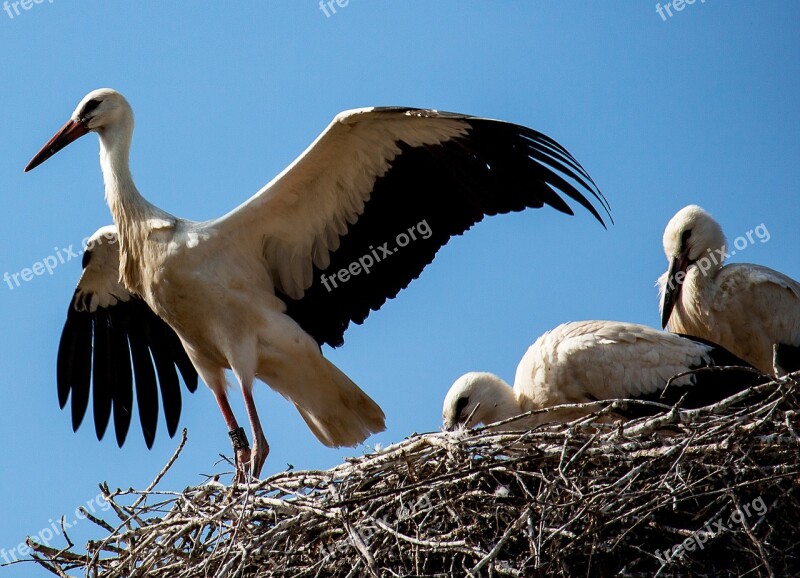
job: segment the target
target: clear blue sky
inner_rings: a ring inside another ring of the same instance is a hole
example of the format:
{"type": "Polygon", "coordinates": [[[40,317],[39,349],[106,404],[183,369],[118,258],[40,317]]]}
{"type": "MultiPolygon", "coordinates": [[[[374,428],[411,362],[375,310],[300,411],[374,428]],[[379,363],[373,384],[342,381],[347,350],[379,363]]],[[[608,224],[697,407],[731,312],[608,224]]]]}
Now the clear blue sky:
{"type": "MultiPolygon", "coordinates": [[[[439,427],[442,397],[453,380],[466,370],[490,370],[511,381],[519,358],[536,336],[561,322],[601,317],[658,325],[655,279],[667,267],[660,240],[666,222],[681,206],[698,202],[717,217],[732,240],[764,222],[771,239],[742,250],[735,259],[770,265],[800,279],[797,183],[800,179],[800,38],[797,33],[800,5],[789,0],[772,2],[701,0],[662,20],[652,2],[501,2],[352,0],[327,17],[316,0],[223,3],[198,0],[189,5],[154,1],[46,0],[16,14],[0,11],[1,126],[0,183],[0,273],[15,273],[80,240],[111,219],[103,198],[96,137],[89,135],[28,175],[21,170],[90,89],[107,86],[125,93],[137,114],[131,165],[140,190],[154,203],[186,218],[203,219],[221,215],[252,194],[292,160],[341,109],[377,105],[430,107],[504,119],[537,128],[560,141],[584,164],[610,200],[616,225],[606,231],[583,212],[571,219],[548,209],[492,218],[447,245],[417,282],[347,335],[344,347],[326,354],[385,408],[388,430],[367,442],[386,444],[439,427]]],[[[98,443],[89,417],[77,435],[71,432],[69,414],[58,409],[55,386],[56,349],[67,306],[81,268],[78,259],[12,290],[0,283],[1,369],[0,548],[9,550],[56,519],[97,496],[97,483],[107,479],[112,487],[146,486],[177,445],[166,436],[163,421],[153,451],[148,451],[135,424],[121,451],[110,434],[98,443]]],[[[315,440],[290,404],[261,384],[256,395],[272,450],[264,474],[286,468],[325,468],[365,449],[328,450],[315,440]]],[[[185,402],[181,425],[189,429],[189,446],[163,485],[176,490],[203,481],[202,473],[220,471],[216,455],[231,452],[225,426],[209,391],[203,386],[185,402]]],[[[78,545],[97,532],[87,521],[72,529],[78,545]]],[[[2,576],[35,575],[30,567],[0,570],[2,576]]],[[[234,408],[244,420],[239,394],[233,389],[234,408]]]]}

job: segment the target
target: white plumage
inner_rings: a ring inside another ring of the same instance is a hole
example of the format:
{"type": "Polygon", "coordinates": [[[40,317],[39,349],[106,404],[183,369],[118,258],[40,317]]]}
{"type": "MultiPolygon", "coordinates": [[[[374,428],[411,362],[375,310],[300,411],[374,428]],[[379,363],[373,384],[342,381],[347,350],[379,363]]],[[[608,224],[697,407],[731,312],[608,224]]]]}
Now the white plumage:
{"type": "Polygon", "coordinates": [[[693,335],[718,343],[765,373],[773,373],[773,351],[777,346],[778,360],[785,370],[800,370],[800,283],[779,272],[763,266],[743,263],[723,265],[727,250],[727,243],[721,227],[706,211],[694,204],[681,209],[669,222],[663,235],[663,245],[670,267],[658,280],[662,326],[676,333],[693,335]]]}
{"type": "MultiPolygon", "coordinates": [[[[679,377],[672,382],[667,392],[663,391],[671,377],[702,367],[747,365],[722,348],[636,324],[612,321],[583,321],[562,324],[539,337],[528,349],[517,367],[513,388],[494,374],[470,372],[457,379],[448,392],[443,405],[443,425],[449,429],[461,424],[471,428],[480,423],[489,424],[527,412],[562,405],[613,399],[648,399],[669,405],[684,397],[684,407],[696,407],[727,396],[753,384],[756,376],[746,373],[720,379],[717,373],[700,373],[679,377]]],[[[508,424],[506,429],[529,429],[542,423],[555,421],[566,422],[590,413],[588,409],[566,408],[529,416],[508,424]]],[[[649,413],[646,407],[635,406],[627,416],[649,413]]]]}
{"type": "MultiPolygon", "coordinates": [[[[128,164],[133,125],[132,110],[122,94],[103,88],[85,96],[68,122],[27,165],[30,170],[88,131],[98,133],[106,197],[119,234],[119,279],[126,290],[139,297],[177,333],[194,367],[215,395],[233,439],[241,473],[246,462],[257,476],[269,450],[250,391],[257,377],[292,401],[314,434],[328,446],[354,445],[385,427],[382,409],[321,354],[321,344],[340,345],[349,322],[359,323],[416,278],[450,237],[462,233],[485,216],[547,205],[572,214],[559,192],[580,203],[602,223],[599,213],[579,188],[606,208],[605,201],[589,175],[566,149],[545,135],[518,125],[437,111],[399,108],[362,109],[341,113],[301,156],[248,201],[219,219],[198,223],[172,216],[143,199],[134,185],[128,164]],[[230,367],[241,386],[254,440],[252,453],[228,403],[224,370],[230,367]]],[[[77,379],[83,392],[86,376],[83,365],[73,369],[66,365],[62,374],[67,384],[59,390],[71,390],[70,380],[77,379]]]]}
{"type": "Polygon", "coordinates": [[[83,256],[83,271],[74,296],[76,310],[92,313],[96,312],[98,308],[105,308],[112,307],[121,302],[128,302],[133,296],[118,280],[119,260],[118,239],[116,229],[113,225],[107,225],[99,229],[89,237],[83,256]]]}

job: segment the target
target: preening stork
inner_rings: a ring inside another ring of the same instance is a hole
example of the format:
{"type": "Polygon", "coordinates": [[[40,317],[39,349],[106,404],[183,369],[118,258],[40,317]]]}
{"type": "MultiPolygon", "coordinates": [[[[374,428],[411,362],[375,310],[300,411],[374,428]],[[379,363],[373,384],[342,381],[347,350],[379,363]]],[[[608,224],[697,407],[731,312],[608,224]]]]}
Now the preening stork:
{"type": "Polygon", "coordinates": [[[140,422],[147,447],[152,447],[157,427],[160,391],[169,436],[174,436],[179,422],[182,404],[178,372],[190,393],[196,390],[198,377],[175,331],[153,312],[142,298],[129,292],[119,281],[119,252],[117,232],[115,226],[106,226],[95,232],[88,240],[83,257],[83,271],[69,307],[59,346],[57,364],[58,402],[63,409],[70,398],[73,429],[78,430],[88,406],[91,388],[96,436],[102,439],[113,411],[116,440],[121,448],[127,436],[133,410],[133,393],[135,388],[140,422]]]}
{"type": "MultiPolygon", "coordinates": [[[[689,338],[630,323],[611,321],[583,321],[562,324],[539,337],[527,350],[517,368],[513,388],[495,374],[478,372],[467,373],[456,380],[446,395],[443,406],[443,426],[448,429],[494,423],[531,411],[562,405],[617,399],[636,399],[653,401],[670,406],[680,401],[683,408],[702,407],[762,382],[761,376],[748,370],[721,372],[699,372],[679,377],[668,383],[674,376],[705,367],[750,367],[725,349],[705,341],[689,338]]],[[[599,408],[564,408],[525,417],[505,425],[503,429],[526,430],[547,422],[568,422],[586,415],[599,408]]],[[[658,407],[639,404],[618,411],[621,417],[631,418],[657,413],[658,407]]]]}
{"type": "Polygon", "coordinates": [[[590,176],[564,147],[537,131],[505,122],[429,110],[402,108],[368,108],[344,112],[288,167],[246,202],[219,219],[196,223],[173,216],[145,200],[134,185],[129,167],[129,152],[134,125],[131,107],[122,95],[107,88],[86,94],[62,129],[34,157],[25,169],[29,171],[87,132],[98,133],[106,198],[119,234],[119,277],[126,290],[139,297],[177,333],[194,367],[216,397],[236,451],[239,480],[244,478],[247,463],[257,477],[269,450],[250,391],[257,377],[292,401],[316,437],[327,446],[352,446],[385,427],[382,409],[321,354],[321,344],[339,346],[350,322],[359,323],[416,278],[450,237],[461,234],[485,216],[548,205],[564,213],[573,214],[559,192],[577,202],[603,223],[595,202],[607,213],[607,203],[590,176]],[[228,403],[224,370],[230,368],[239,382],[253,433],[252,451],[228,403]]]}
{"type": "Polygon", "coordinates": [[[710,214],[697,205],[690,205],[680,210],[667,224],[663,238],[663,246],[670,267],[658,280],[662,326],[673,332],[697,336],[718,343],[763,372],[772,375],[774,364],[789,372],[800,370],[800,283],[781,273],[767,267],[743,263],[723,265],[727,254],[727,243],[721,227],[710,214]]]}

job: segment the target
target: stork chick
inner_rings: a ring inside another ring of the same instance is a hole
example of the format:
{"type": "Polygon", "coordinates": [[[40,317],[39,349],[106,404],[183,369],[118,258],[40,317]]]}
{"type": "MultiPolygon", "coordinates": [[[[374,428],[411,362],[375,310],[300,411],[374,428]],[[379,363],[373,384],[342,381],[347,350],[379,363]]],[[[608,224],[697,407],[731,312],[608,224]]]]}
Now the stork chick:
{"type": "MultiPolygon", "coordinates": [[[[681,400],[684,408],[702,407],[763,381],[759,376],[750,371],[694,373],[676,378],[666,387],[671,378],[695,369],[720,366],[748,367],[746,363],[722,348],[709,343],[630,323],[611,321],[583,321],[562,324],[539,337],[528,349],[517,367],[513,388],[496,375],[476,372],[467,373],[456,380],[446,395],[443,406],[443,424],[446,429],[496,423],[533,410],[545,409],[564,404],[576,404],[615,399],[636,399],[653,401],[670,406],[681,400]]],[[[570,422],[599,408],[563,408],[520,418],[502,427],[511,430],[526,430],[547,422],[570,422]]],[[[659,412],[657,407],[637,404],[619,412],[622,417],[637,417],[659,412]]]]}

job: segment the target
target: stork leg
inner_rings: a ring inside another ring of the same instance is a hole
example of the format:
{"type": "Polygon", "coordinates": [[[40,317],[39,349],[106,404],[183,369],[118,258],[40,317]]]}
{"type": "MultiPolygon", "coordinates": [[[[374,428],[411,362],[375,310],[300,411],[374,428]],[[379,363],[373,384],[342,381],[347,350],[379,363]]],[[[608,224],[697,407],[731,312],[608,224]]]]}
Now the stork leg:
{"type": "Polygon", "coordinates": [[[252,394],[252,379],[242,382],[242,390],[245,406],[250,423],[253,437],[253,445],[250,458],[250,470],[254,479],[258,477],[269,453],[269,445],[263,432],[260,421],[252,394]]]}
{"type": "Polygon", "coordinates": [[[234,480],[237,484],[246,482],[247,467],[251,459],[251,450],[247,442],[247,439],[237,421],[228,401],[227,396],[224,390],[214,390],[214,394],[221,411],[224,420],[228,428],[234,450],[236,467],[237,471],[234,480]]]}

